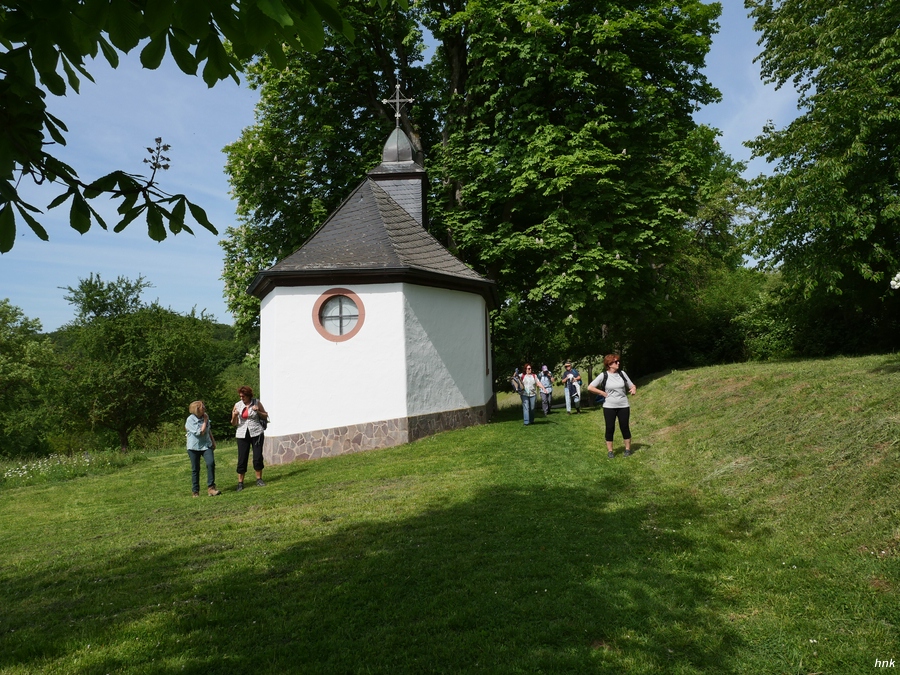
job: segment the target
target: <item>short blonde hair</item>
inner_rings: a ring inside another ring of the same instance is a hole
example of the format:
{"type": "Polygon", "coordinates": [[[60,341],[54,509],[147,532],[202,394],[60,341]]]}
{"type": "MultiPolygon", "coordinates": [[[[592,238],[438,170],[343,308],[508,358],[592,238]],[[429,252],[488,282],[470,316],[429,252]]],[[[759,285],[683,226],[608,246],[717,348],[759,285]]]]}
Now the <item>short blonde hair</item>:
{"type": "Polygon", "coordinates": [[[204,403],[201,399],[193,402],[189,406],[189,412],[197,417],[201,417],[201,409],[204,405],[204,403]]]}

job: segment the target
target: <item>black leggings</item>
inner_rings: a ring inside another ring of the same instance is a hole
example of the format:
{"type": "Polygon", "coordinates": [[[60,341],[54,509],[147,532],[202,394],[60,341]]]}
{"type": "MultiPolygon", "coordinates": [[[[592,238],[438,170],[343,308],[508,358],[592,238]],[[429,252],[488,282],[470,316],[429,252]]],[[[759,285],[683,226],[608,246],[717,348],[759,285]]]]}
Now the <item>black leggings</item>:
{"type": "Polygon", "coordinates": [[[606,426],[605,435],[605,439],[608,443],[613,441],[615,425],[615,421],[618,417],[621,432],[624,440],[631,440],[631,435],[629,423],[630,417],[630,407],[620,408],[608,408],[604,407],[603,409],[606,426]]]}
{"type": "Polygon", "coordinates": [[[253,452],[253,467],[255,471],[262,471],[264,467],[263,458],[263,449],[264,433],[254,437],[249,436],[237,438],[238,454],[237,473],[243,476],[247,471],[247,466],[251,448],[253,452]]]}

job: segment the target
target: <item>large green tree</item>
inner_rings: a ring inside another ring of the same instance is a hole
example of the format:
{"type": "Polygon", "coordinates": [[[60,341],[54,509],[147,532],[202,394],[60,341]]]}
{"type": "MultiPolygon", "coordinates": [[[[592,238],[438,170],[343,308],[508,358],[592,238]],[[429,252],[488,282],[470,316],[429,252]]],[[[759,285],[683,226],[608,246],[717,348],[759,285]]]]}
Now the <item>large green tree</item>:
{"type": "Polygon", "coordinates": [[[0,419],[0,455],[16,456],[37,452],[43,448],[44,435],[47,429],[46,420],[42,414],[43,388],[47,381],[53,359],[53,349],[48,339],[41,335],[41,323],[37,320],[26,317],[20,309],[12,305],[7,298],[0,301],[0,406],[6,412],[0,419]]]}
{"type": "Polygon", "coordinates": [[[64,421],[74,429],[105,429],[115,434],[122,450],[128,450],[130,433],[139,427],[152,431],[163,421],[178,417],[191,401],[207,397],[215,388],[216,377],[222,366],[214,341],[215,323],[203,316],[178,314],[155,303],[145,304],[139,298],[146,285],[141,278],[135,282],[122,277],[114,282],[103,282],[99,275],[92,275],[69,290],[67,298],[76,308],[78,318],[60,331],[58,338],[62,346],[60,371],[53,386],[53,397],[64,421]],[[95,311],[103,306],[115,311],[95,311]]]}
{"type": "Polygon", "coordinates": [[[52,209],[70,200],[70,225],[81,233],[88,231],[93,220],[105,229],[107,225],[89,202],[103,193],[119,202],[117,230],[121,230],[138,217],[146,218],[151,239],[166,238],[166,222],[172,234],[191,229],[184,223],[187,210],[203,227],[216,232],[201,208],[188,201],[184,195],[169,195],[158,186],[155,173],[166,166],[166,147],[159,138],[151,151],[151,175],[147,177],[116,171],[92,180],[82,180],[76,169],[59,160],[52,152],[54,144],[66,145],[66,123],[47,112],[46,97],[78,93],[82,77],[92,81],[87,62],[101,55],[110,66],[117,67],[120,55],[141,46],[140,59],[145,68],[156,69],[168,52],[183,72],[200,75],[209,87],[228,77],[236,78],[242,64],[263,52],[276,67],[285,67],[284,44],[296,50],[317,50],[324,44],[325,25],[345,38],[353,38],[353,30],[336,8],[335,0],[194,0],[179,2],[172,0],[5,0],[0,5],[0,227],[0,254],[14,245],[17,216],[45,241],[49,236],[39,221],[41,209],[21,199],[17,186],[24,177],[65,190],[48,204],[52,209]]]}
{"type": "Polygon", "coordinates": [[[786,280],[809,294],[820,291],[854,295],[872,311],[878,311],[876,298],[888,290],[887,280],[900,265],[900,61],[896,56],[900,43],[900,3],[895,0],[746,0],[764,47],[759,58],[764,79],[780,87],[791,83],[799,93],[799,116],[782,130],[769,123],[761,135],[748,144],[756,157],[764,157],[772,164],[771,173],[756,180],[755,255],[770,266],[780,268],[786,280]]]}
{"type": "Polygon", "coordinates": [[[744,355],[742,339],[733,319],[754,299],[763,276],[758,272],[743,269],[743,241],[739,234],[747,216],[746,199],[747,181],[741,176],[747,166],[733,159],[718,146],[716,130],[701,126],[692,136],[687,149],[699,178],[695,192],[696,206],[673,242],[672,252],[667,261],[655,267],[656,280],[644,300],[647,311],[625,314],[626,330],[611,330],[609,339],[598,341],[605,353],[615,349],[626,351],[631,369],[641,372],[653,372],[667,367],[704,365],[741,359],[744,355]]]}
{"type": "Polygon", "coordinates": [[[462,12],[435,17],[433,31],[451,45],[459,32],[467,38],[465,62],[444,46],[439,52],[447,74],[463,73],[465,93],[446,91],[448,141],[436,146],[440,168],[448,188],[435,213],[467,259],[502,284],[507,296],[518,301],[553,300],[554,308],[546,318],[583,326],[597,321],[612,308],[603,301],[615,295],[618,312],[636,311],[655,276],[649,270],[666,262],[694,204],[694,187],[698,179],[689,148],[696,126],[691,117],[698,104],[712,101],[718,95],[701,73],[719,7],[698,2],[567,2],[501,3],[470,1],[462,12]]]}
{"type": "MultiPolygon", "coordinates": [[[[499,282],[506,309],[540,301],[539,323],[565,326],[573,340],[606,319],[641,310],[685,232],[689,216],[695,211],[702,169],[694,160],[695,108],[719,96],[701,72],[720,8],[717,3],[663,0],[638,3],[616,0],[548,1],[424,0],[393,20],[395,28],[345,51],[332,39],[318,55],[292,54],[287,71],[261,67],[255,81],[263,90],[259,119],[229,151],[228,169],[244,221],[226,241],[226,296],[240,325],[253,326],[255,307],[243,292],[252,275],[304,241],[365,171],[378,163],[378,152],[394,121],[379,99],[391,91],[398,72],[405,93],[418,99],[402,121],[414,143],[423,149],[432,181],[430,230],[474,268],[499,282]],[[414,62],[422,43],[416,26],[421,20],[437,40],[436,56],[424,67],[414,62]],[[323,116],[321,102],[330,104],[323,116]]],[[[365,11],[365,3],[348,0],[342,11],[365,11]]]]}

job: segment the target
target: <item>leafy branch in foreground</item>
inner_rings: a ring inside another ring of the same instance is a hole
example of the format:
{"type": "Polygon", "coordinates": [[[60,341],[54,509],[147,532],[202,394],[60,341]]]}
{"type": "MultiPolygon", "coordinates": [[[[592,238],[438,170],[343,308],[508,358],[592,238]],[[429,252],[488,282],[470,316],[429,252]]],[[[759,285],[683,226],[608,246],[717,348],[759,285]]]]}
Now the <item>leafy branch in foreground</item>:
{"type": "MultiPolygon", "coordinates": [[[[68,88],[79,94],[81,78],[94,81],[85,64],[86,57],[96,58],[100,53],[112,68],[118,67],[120,53],[127,53],[142,43],[140,58],[144,68],[156,70],[167,52],[185,74],[200,74],[209,87],[229,77],[237,81],[242,64],[263,53],[276,64],[286,65],[284,46],[303,51],[317,51],[324,43],[326,26],[351,41],[355,33],[336,8],[335,0],[237,0],[225,3],[211,0],[133,2],[129,0],[57,0],[49,4],[26,0],[7,0],[0,5],[0,200],[0,253],[9,251],[14,244],[17,214],[42,241],[50,237],[35,215],[43,211],[21,199],[18,189],[22,178],[30,177],[36,184],[60,184],[67,190],[49,204],[52,209],[70,199],[70,226],[82,233],[89,230],[92,218],[105,228],[105,223],[86,201],[104,193],[123,201],[118,210],[123,217],[114,229],[118,232],[143,213],[146,218],[151,239],[166,238],[165,220],[174,234],[185,228],[183,215],[187,207],[200,224],[214,232],[203,211],[179,195],[168,195],[157,190],[153,181],[117,170],[85,185],[76,170],[46,150],[50,145],[66,145],[67,124],[47,111],[45,100],[48,92],[56,96],[66,95],[68,88]],[[134,206],[141,195],[146,198],[140,206],[134,206]]],[[[383,8],[388,0],[378,0],[383,8]]]]}
{"type": "MultiPolygon", "coordinates": [[[[161,241],[167,237],[165,222],[172,234],[177,234],[183,230],[193,235],[192,229],[184,221],[188,209],[198,223],[214,234],[219,234],[201,207],[191,202],[182,194],[171,195],[161,190],[156,180],[157,171],[169,169],[169,158],[162,155],[171,148],[158,137],[155,141],[155,147],[147,147],[151,158],[142,160],[150,165],[152,172],[149,178],[119,170],[111,172],[89,184],[82,182],[72,173],[62,181],[70,187],[49,204],[48,209],[57,208],[71,199],[69,214],[70,227],[83,234],[90,230],[92,218],[104,229],[109,229],[105,221],[89,201],[105,193],[114,200],[122,200],[116,211],[122,219],[114,226],[114,232],[120,232],[141,215],[145,214],[150,239],[161,241]]],[[[35,233],[43,240],[49,239],[46,231],[26,209],[37,210],[19,200],[3,207],[4,211],[11,209],[13,204],[35,233]]],[[[15,234],[15,223],[11,222],[9,232],[0,227],[0,252],[7,252],[12,246],[15,234]]]]}

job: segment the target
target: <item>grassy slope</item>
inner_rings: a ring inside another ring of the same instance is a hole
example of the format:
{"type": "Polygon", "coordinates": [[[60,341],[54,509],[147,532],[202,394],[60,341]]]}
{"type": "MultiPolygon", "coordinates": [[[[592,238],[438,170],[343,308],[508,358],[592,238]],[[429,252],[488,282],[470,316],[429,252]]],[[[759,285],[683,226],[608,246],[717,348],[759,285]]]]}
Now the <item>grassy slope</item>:
{"type": "Polygon", "coordinates": [[[895,392],[900,384],[900,358],[886,356],[779,364],[749,364],[676,372],[642,384],[633,404],[634,457],[606,460],[600,413],[558,414],[525,429],[513,407],[488,426],[444,434],[405,447],[265,470],[268,487],[233,493],[234,448],[217,451],[220,498],[189,498],[189,463],[181,450],[105,476],[6,490],[0,496],[0,580],[5,591],[0,620],[0,673],[337,672],[868,673],[877,659],[900,659],[900,503],[895,392]]]}

